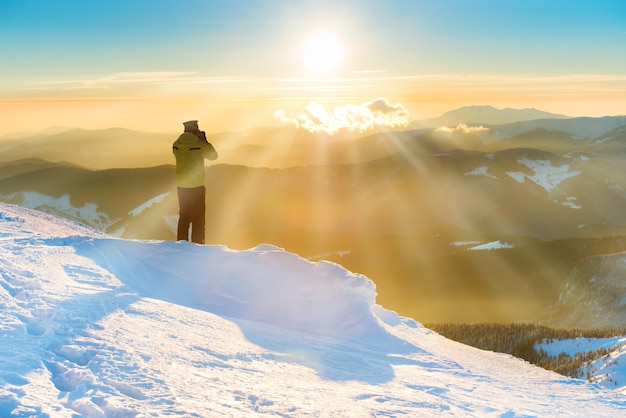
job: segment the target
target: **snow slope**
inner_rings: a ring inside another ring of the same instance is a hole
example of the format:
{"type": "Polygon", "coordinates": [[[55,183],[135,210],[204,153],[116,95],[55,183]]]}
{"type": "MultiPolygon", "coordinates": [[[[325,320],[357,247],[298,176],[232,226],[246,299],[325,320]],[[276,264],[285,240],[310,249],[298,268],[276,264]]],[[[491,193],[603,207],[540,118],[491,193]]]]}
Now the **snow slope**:
{"type": "Polygon", "coordinates": [[[555,357],[562,353],[566,354],[573,358],[578,354],[582,354],[602,349],[609,351],[608,355],[591,362],[581,369],[584,375],[591,381],[605,387],[615,389],[626,395],[626,385],[623,384],[626,379],[626,367],[624,367],[624,360],[626,357],[626,337],[621,337],[599,338],[579,338],[573,339],[544,341],[541,343],[534,344],[537,350],[542,349],[548,354],[555,357]]]}
{"type": "Polygon", "coordinates": [[[509,172],[508,175],[512,177],[517,181],[521,183],[527,178],[538,185],[544,188],[548,193],[552,193],[565,179],[579,175],[581,171],[570,171],[570,166],[566,164],[557,167],[553,166],[551,161],[547,160],[535,160],[526,157],[518,159],[518,163],[527,167],[534,171],[533,176],[522,172],[509,172]]]}
{"type": "Polygon", "coordinates": [[[548,372],[506,355],[485,352],[447,340],[419,324],[376,305],[374,284],[367,278],[327,262],[313,263],[267,244],[245,251],[232,251],[225,247],[170,242],[121,240],[53,216],[7,204],[0,206],[0,417],[137,417],[160,416],[210,417],[275,416],[419,416],[508,417],[521,416],[614,417],[626,414],[626,399],[618,393],[548,372]]]}

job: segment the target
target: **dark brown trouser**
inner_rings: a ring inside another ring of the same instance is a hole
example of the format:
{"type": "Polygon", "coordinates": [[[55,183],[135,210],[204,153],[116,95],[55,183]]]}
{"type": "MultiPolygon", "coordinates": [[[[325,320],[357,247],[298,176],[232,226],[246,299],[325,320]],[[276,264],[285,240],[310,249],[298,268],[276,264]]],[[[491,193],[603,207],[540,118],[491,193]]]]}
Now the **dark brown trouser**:
{"type": "Polygon", "coordinates": [[[191,225],[191,239],[194,243],[205,244],[205,186],[195,188],[184,188],[178,187],[179,209],[179,216],[177,236],[177,240],[189,240],[189,228],[191,225]]]}

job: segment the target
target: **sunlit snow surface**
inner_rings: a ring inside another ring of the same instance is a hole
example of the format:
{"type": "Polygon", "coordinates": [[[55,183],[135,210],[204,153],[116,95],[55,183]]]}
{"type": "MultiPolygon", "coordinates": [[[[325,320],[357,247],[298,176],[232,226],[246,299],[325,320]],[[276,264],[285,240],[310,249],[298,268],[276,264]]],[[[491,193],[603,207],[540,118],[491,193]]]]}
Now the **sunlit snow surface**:
{"type": "Polygon", "coordinates": [[[481,417],[548,416],[613,417],[626,415],[626,398],[618,393],[548,372],[506,355],[484,352],[449,341],[417,323],[375,305],[375,287],[369,279],[327,262],[313,263],[267,244],[243,252],[221,247],[169,242],[120,240],[53,216],[0,203],[0,417],[120,417],[325,416],[348,417],[379,416],[444,416],[481,417]]]}

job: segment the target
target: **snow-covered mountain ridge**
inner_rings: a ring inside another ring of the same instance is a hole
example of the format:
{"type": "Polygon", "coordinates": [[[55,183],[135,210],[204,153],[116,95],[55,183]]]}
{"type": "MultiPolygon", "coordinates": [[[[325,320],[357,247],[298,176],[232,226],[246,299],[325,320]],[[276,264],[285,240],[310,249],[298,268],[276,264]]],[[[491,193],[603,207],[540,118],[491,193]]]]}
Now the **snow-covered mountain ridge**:
{"type": "Polygon", "coordinates": [[[509,417],[514,416],[579,416],[614,417],[626,413],[626,403],[622,395],[542,370],[509,356],[486,352],[449,341],[415,322],[376,305],[373,282],[329,262],[313,263],[272,246],[262,245],[250,250],[234,251],[224,247],[157,241],[133,241],[116,239],[73,222],[12,205],[0,204],[0,377],[0,415],[21,417],[254,416],[260,415],[354,417],[377,415],[509,417]]]}

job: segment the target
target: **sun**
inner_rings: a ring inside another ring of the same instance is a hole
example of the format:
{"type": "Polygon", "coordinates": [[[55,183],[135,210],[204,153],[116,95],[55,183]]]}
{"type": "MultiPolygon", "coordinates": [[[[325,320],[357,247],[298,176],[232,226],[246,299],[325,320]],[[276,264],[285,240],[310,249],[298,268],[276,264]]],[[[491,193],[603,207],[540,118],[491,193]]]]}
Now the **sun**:
{"type": "Polygon", "coordinates": [[[306,70],[316,73],[331,73],[339,69],[344,58],[344,46],[342,41],[336,33],[328,30],[319,30],[309,34],[303,43],[300,51],[302,60],[306,70]]]}

